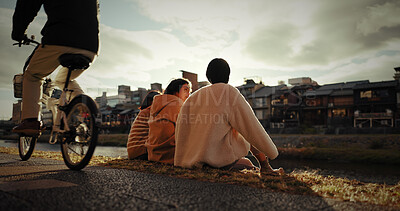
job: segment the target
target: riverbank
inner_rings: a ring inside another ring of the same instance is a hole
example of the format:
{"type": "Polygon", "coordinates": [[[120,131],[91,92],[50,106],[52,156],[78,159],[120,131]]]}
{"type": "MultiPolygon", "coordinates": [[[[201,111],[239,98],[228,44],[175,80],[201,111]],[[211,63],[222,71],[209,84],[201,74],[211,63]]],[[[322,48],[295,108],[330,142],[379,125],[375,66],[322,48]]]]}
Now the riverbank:
{"type": "MultiPolygon", "coordinates": [[[[337,200],[358,202],[386,206],[381,209],[396,209],[400,208],[400,183],[390,185],[365,182],[327,175],[323,175],[315,170],[297,170],[281,175],[274,175],[252,171],[229,171],[210,168],[206,167],[193,169],[187,169],[154,162],[138,160],[132,160],[99,156],[94,156],[89,165],[97,165],[115,168],[125,169],[154,174],[159,174],[174,177],[212,182],[240,185],[264,189],[274,192],[281,192],[302,195],[315,195],[327,198],[332,198],[337,200]]],[[[32,156],[49,159],[63,160],[60,152],[53,152],[35,151],[32,156]]],[[[0,147],[0,153],[14,154],[18,154],[17,148],[0,147]]]]}
{"type": "MultiPolygon", "coordinates": [[[[400,135],[372,135],[369,134],[365,135],[270,135],[277,147],[280,153],[278,158],[289,159],[300,159],[319,160],[331,162],[347,163],[345,162],[372,164],[400,164],[400,135]]],[[[100,134],[98,140],[98,145],[103,146],[115,146],[126,147],[128,134],[100,134]]],[[[18,136],[15,134],[13,135],[0,137],[2,140],[17,140],[18,136]]],[[[49,134],[45,134],[40,137],[39,142],[47,142],[49,138],[49,134]]]]}
{"type": "MultiPolygon", "coordinates": [[[[99,134],[98,141],[98,145],[105,146],[117,146],[126,147],[127,140],[128,136],[128,134],[99,134]]],[[[4,135],[0,136],[0,139],[5,140],[18,140],[19,136],[16,134],[13,134],[9,135],[4,135]]],[[[48,134],[44,134],[39,137],[38,142],[43,142],[45,143],[49,141],[50,135],[48,134]]]]}
{"type": "MultiPolygon", "coordinates": [[[[306,170],[304,171],[314,170],[318,171],[321,175],[346,178],[352,180],[354,179],[363,182],[396,185],[400,180],[400,169],[398,168],[398,164],[380,164],[366,163],[344,162],[338,162],[337,159],[332,161],[328,160],[299,159],[287,158],[282,157],[282,151],[280,156],[276,159],[270,161],[273,168],[283,167],[287,173],[299,170],[306,170]]],[[[112,146],[102,146],[98,145],[94,153],[95,156],[101,156],[119,158],[128,158],[126,147],[112,146]]],[[[36,144],[35,151],[52,151],[59,152],[60,150],[59,144],[52,145],[47,143],[40,142],[36,144]]],[[[6,147],[17,148],[16,140],[0,140],[0,147],[6,147]]]]}
{"type": "MultiPolygon", "coordinates": [[[[337,148],[350,147],[368,149],[393,149],[400,150],[400,135],[396,134],[389,134],[385,135],[373,134],[344,135],[312,135],[296,134],[282,135],[272,134],[271,137],[277,146],[283,148],[300,148],[305,147],[332,148],[337,148]]],[[[106,146],[126,146],[128,134],[99,134],[98,144],[106,146]]],[[[18,134],[12,134],[10,135],[6,135],[0,136],[0,139],[7,140],[18,140],[18,134]]],[[[39,142],[47,142],[49,138],[50,134],[44,134],[39,138],[39,142]]]]}

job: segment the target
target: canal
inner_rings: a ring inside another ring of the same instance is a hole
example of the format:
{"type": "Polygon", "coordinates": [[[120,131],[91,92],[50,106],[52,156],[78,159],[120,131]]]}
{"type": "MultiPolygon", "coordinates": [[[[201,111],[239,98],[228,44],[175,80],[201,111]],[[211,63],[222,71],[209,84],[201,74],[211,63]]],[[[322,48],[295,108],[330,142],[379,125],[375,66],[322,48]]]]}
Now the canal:
{"type": "MultiPolygon", "coordinates": [[[[127,158],[127,151],[125,147],[102,146],[97,146],[95,150],[94,155],[99,156],[119,157],[123,158],[127,158]]],[[[61,149],[59,144],[58,143],[53,145],[48,143],[38,142],[35,147],[35,150],[44,151],[56,151],[61,152],[61,149]]],[[[5,147],[18,147],[17,141],[15,140],[0,140],[0,146],[5,147]]]]}

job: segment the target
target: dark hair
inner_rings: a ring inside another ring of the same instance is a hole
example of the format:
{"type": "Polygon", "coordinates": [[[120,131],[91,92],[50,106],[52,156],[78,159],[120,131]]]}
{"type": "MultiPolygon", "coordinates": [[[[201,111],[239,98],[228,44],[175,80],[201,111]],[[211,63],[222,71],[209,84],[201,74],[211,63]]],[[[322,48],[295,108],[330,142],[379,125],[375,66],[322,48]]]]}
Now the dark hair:
{"type": "Polygon", "coordinates": [[[160,92],[156,90],[151,90],[153,91],[149,91],[145,97],[139,109],[141,109],[142,110],[147,108],[152,105],[153,100],[154,96],[161,94],[160,93],[160,92]]]}
{"type": "Polygon", "coordinates": [[[207,78],[211,84],[220,83],[228,83],[229,79],[230,72],[230,68],[228,64],[224,59],[220,58],[216,58],[209,62],[206,73],[207,78]]]}
{"type": "Polygon", "coordinates": [[[179,92],[182,86],[186,84],[189,84],[187,85],[191,86],[191,82],[188,80],[184,78],[178,78],[180,79],[175,79],[170,82],[166,89],[165,88],[164,94],[168,94],[173,95],[179,92]]]}

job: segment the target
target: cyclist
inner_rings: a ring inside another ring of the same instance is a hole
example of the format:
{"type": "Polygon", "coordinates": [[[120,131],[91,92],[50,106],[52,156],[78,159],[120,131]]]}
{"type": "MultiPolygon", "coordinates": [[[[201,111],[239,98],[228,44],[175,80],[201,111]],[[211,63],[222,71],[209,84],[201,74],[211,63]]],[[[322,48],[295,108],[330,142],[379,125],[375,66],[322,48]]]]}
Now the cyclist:
{"type": "MultiPolygon", "coordinates": [[[[77,54],[81,54],[88,57],[92,62],[97,55],[99,47],[99,23],[98,19],[99,9],[99,5],[98,0],[59,0],[55,1],[49,0],[17,0],[16,6],[13,17],[12,39],[21,43],[27,38],[25,32],[39,11],[42,5],[47,16],[47,21],[41,31],[42,37],[41,45],[35,51],[24,74],[23,84],[22,105],[22,122],[17,126],[13,128],[13,132],[34,136],[39,134],[42,129],[42,125],[39,118],[40,106],[40,100],[42,93],[42,83],[44,78],[50,74],[60,65],[58,59],[59,56],[66,53],[77,54]]],[[[68,88],[72,90],[71,97],[77,96],[83,92],[75,80],[84,70],[74,70],[71,75],[71,81],[68,88]]],[[[62,68],[57,75],[55,79],[55,84],[62,88],[67,74],[66,70],[62,68]]]]}

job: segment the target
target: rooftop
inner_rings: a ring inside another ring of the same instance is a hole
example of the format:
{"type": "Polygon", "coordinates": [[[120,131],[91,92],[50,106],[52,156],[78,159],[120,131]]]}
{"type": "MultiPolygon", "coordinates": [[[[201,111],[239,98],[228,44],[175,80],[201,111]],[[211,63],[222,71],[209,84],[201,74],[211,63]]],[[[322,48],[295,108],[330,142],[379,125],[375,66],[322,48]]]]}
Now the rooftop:
{"type": "Polygon", "coordinates": [[[319,89],[315,90],[311,90],[304,93],[304,96],[319,96],[330,95],[333,91],[333,89],[324,90],[324,89],[321,90],[319,89]]]}
{"type": "Polygon", "coordinates": [[[249,98],[254,98],[267,97],[278,92],[279,91],[284,87],[286,87],[286,85],[279,85],[277,86],[266,86],[259,89],[255,91],[254,95],[252,94],[247,97],[249,98]]]}
{"type": "Polygon", "coordinates": [[[361,89],[378,88],[395,87],[398,85],[398,81],[394,80],[390,80],[392,81],[385,81],[369,83],[364,84],[360,84],[356,85],[353,89],[361,89]]]}

